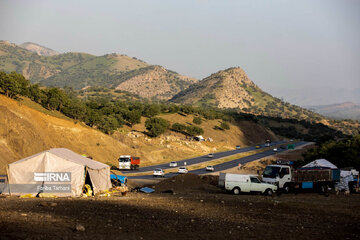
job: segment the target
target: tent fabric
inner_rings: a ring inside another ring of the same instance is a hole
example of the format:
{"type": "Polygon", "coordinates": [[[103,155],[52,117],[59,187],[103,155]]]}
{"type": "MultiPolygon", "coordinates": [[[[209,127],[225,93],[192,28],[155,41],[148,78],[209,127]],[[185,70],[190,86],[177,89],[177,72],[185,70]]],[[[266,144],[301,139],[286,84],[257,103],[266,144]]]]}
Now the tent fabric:
{"type": "Polygon", "coordinates": [[[335,185],[335,188],[340,191],[343,190],[348,191],[349,189],[349,182],[354,181],[354,179],[351,171],[345,171],[341,170],[340,175],[340,182],[335,185]]]}
{"type": "Polygon", "coordinates": [[[337,169],[337,167],[333,164],[327,160],[325,159],[319,159],[315,160],[303,166],[303,168],[312,167],[327,167],[333,169],[337,169]]]}
{"type": "MultiPolygon", "coordinates": [[[[37,172],[41,173],[44,172],[71,172],[71,193],[57,193],[58,196],[71,196],[75,197],[81,195],[83,186],[85,182],[86,173],[88,173],[92,184],[94,193],[111,188],[110,173],[110,167],[107,165],[87,158],[64,148],[55,148],[31,156],[10,164],[8,166],[8,172],[9,184],[55,184],[52,182],[36,182],[34,178],[34,173],[37,172]]],[[[11,188],[10,187],[10,193],[14,195],[24,194],[22,193],[11,192],[11,188]]]]}

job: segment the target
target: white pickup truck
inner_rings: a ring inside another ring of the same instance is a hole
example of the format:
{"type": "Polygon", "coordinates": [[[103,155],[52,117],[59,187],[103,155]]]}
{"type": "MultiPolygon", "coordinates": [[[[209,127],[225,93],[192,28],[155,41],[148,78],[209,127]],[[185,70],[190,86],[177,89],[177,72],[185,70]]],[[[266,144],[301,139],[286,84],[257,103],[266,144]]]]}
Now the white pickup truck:
{"type": "Polygon", "coordinates": [[[225,173],[220,173],[219,180],[219,186],[225,188],[225,190],[231,191],[236,195],[240,194],[242,192],[256,192],[271,196],[277,190],[277,186],[274,185],[261,182],[256,175],[235,174],[225,173]]]}

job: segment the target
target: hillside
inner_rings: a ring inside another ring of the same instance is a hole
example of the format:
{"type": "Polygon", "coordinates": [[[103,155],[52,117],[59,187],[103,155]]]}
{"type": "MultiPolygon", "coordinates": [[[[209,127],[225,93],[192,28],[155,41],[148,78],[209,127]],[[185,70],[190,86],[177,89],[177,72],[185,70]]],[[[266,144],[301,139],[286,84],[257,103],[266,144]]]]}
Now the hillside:
{"type": "Polygon", "coordinates": [[[346,102],[344,103],[327,105],[311,106],[306,106],[306,108],[330,118],[339,119],[345,119],[360,120],[360,105],[355,104],[351,102],[346,102]]]}
{"type": "Polygon", "coordinates": [[[190,104],[206,107],[217,107],[223,109],[235,109],[250,113],[267,116],[287,118],[306,119],[320,120],[323,117],[310,111],[288,103],[274,97],[263,91],[249,79],[243,69],[237,67],[235,68],[230,68],[213,74],[174,96],[171,101],[179,103],[190,104]]]}
{"type": "Polygon", "coordinates": [[[167,100],[173,97],[177,93],[184,90],[197,81],[196,79],[180,75],[174,72],[167,70],[160,66],[149,66],[151,67],[143,68],[130,72],[124,76],[122,81],[116,87],[117,90],[121,90],[130,92],[138,95],[143,98],[153,98],[163,100],[167,100]]]}
{"type": "Polygon", "coordinates": [[[41,56],[33,52],[6,41],[0,41],[0,71],[10,72],[15,71],[23,75],[32,82],[35,83],[48,78],[70,67],[86,61],[94,57],[93,55],[82,53],[69,53],[57,55],[49,57],[45,56],[41,56]]]}
{"type": "Polygon", "coordinates": [[[23,48],[36,53],[41,56],[53,56],[61,54],[49,48],[39,45],[35,43],[29,42],[27,42],[20,45],[19,46],[23,48]]]}
{"type": "Polygon", "coordinates": [[[140,68],[150,66],[146,63],[141,61],[124,55],[113,54],[109,54],[104,56],[94,57],[86,61],[70,67],[59,73],[41,81],[42,84],[48,86],[56,86],[60,87],[69,86],[75,89],[80,89],[89,86],[99,86],[112,87],[118,82],[122,75],[132,70],[140,68]]]}
{"type": "Polygon", "coordinates": [[[40,83],[45,86],[70,87],[74,89],[82,89],[86,87],[97,86],[127,91],[145,98],[153,98],[157,100],[166,100],[171,98],[179,92],[185,89],[197,80],[193,78],[187,77],[166,69],[160,66],[154,66],[136,58],[114,53],[101,56],[96,56],[84,53],[73,53],[57,54],[49,49],[33,43],[26,43],[20,46],[4,41],[0,41],[0,71],[10,72],[15,71],[22,74],[33,83],[40,83]]]}
{"type": "MultiPolygon", "coordinates": [[[[161,162],[184,159],[189,157],[203,155],[211,152],[229,149],[233,149],[236,144],[244,146],[261,142],[266,138],[277,139],[271,132],[251,121],[242,121],[237,125],[230,124],[230,130],[222,131],[213,129],[215,125],[219,125],[219,120],[205,120],[201,126],[204,130],[204,137],[214,138],[213,142],[200,143],[186,140],[184,135],[170,131],[166,132],[163,136],[152,139],[143,134],[145,118],[142,118],[141,123],[134,125],[133,129],[127,126],[122,127],[111,136],[104,134],[97,130],[65,117],[56,111],[49,111],[26,98],[18,102],[0,94],[0,157],[0,173],[4,173],[6,164],[47,149],[58,147],[65,147],[81,154],[86,154],[101,162],[116,164],[118,156],[122,154],[129,154],[141,157],[143,166],[161,162]]],[[[183,116],[178,114],[167,114],[159,116],[169,120],[172,123],[178,122],[184,124],[189,124],[194,119],[192,115],[183,116]]]]}

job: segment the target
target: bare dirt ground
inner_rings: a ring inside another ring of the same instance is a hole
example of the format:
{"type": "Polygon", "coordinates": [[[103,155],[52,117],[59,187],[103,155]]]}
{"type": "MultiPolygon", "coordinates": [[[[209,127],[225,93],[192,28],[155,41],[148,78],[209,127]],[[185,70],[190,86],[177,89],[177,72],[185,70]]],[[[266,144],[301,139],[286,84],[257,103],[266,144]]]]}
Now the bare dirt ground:
{"type": "Polygon", "coordinates": [[[346,195],[339,195],[331,194],[327,197],[315,193],[289,194],[270,197],[259,195],[243,195],[237,196],[226,193],[215,186],[216,177],[210,176],[203,177],[190,174],[186,174],[162,181],[155,186],[156,192],[151,194],[132,192],[122,197],[86,198],[24,199],[14,197],[0,198],[0,239],[152,239],[286,239],[360,239],[360,194],[346,195]]]}

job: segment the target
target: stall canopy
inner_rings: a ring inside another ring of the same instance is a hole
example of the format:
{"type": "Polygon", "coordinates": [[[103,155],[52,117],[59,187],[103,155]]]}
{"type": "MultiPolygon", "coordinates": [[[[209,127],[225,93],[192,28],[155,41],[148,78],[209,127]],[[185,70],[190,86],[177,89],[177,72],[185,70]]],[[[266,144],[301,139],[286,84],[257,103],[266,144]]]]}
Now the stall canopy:
{"type": "Polygon", "coordinates": [[[319,159],[315,160],[303,166],[304,168],[315,167],[324,167],[333,169],[337,169],[337,167],[333,164],[327,160],[325,159],[319,159]]]}
{"type": "Polygon", "coordinates": [[[93,189],[94,194],[101,191],[111,188],[110,171],[110,167],[107,165],[85,157],[78,154],[68,149],[62,148],[55,148],[34,155],[10,164],[8,166],[9,193],[13,195],[18,195],[26,193],[39,193],[33,190],[30,192],[19,191],[18,186],[31,186],[35,185],[50,186],[57,186],[57,184],[62,187],[58,193],[52,188],[52,193],[58,196],[71,196],[75,197],[81,195],[84,184],[89,184],[93,189]],[[70,187],[70,190],[66,191],[66,189],[63,185],[70,187]]]}

